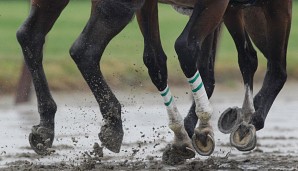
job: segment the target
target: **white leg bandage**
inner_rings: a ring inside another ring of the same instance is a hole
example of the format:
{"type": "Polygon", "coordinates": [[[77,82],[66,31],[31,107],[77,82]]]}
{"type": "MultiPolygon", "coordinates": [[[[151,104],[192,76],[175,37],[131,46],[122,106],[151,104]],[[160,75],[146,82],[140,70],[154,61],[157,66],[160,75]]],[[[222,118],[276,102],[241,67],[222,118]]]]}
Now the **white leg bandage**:
{"type": "Polygon", "coordinates": [[[196,104],[196,113],[201,122],[206,123],[208,122],[211,117],[213,111],[207,96],[202,80],[200,76],[199,71],[197,71],[193,77],[187,79],[191,87],[193,96],[196,104]]]}
{"type": "Polygon", "coordinates": [[[176,128],[173,127],[179,127],[183,126],[183,120],[175,104],[174,99],[168,86],[162,91],[160,91],[160,93],[164,100],[164,103],[167,109],[169,120],[169,126],[172,130],[176,128]]]}

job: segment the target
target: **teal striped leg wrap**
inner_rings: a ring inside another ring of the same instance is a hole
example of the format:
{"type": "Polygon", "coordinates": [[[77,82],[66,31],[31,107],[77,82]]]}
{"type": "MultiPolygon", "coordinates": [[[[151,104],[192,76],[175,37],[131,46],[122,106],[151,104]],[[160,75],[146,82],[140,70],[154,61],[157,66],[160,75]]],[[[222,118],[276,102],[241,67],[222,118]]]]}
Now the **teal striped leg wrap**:
{"type": "Polygon", "coordinates": [[[191,85],[192,91],[194,93],[195,93],[201,90],[203,86],[203,83],[200,75],[198,71],[194,74],[194,76],[188,79],[189,84],[191,85]]]}
{"type": "Polygon", "coordinates": [[[160,92],[161,96],[163,97],[165,106],[170,106],[172,104],[173,100],[173,98],[170,91],[169,87],[167,85],[166,89],[160,92]]]}

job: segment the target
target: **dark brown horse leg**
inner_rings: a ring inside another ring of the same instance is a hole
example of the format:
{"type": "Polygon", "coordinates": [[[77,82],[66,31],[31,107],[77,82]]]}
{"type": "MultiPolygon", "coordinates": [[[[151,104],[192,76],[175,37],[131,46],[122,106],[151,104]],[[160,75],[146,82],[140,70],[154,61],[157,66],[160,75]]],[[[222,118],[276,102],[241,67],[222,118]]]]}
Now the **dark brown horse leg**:
{"type": "MultiPolygon", "coordinates": [[[[208,36],[207,36],[202,45],[201,53],[202,55],[197,56],[197,65],[202,78],[203,83],[208,97],[209,99],[212,95],[215,87],[214,68],[215,58],[216,56],[217,42],[220,35],[220,27],[218,27],[215,31],[208,36]]],[[[196,105],[194,100],[192,104],[192,105],[187,115],[184,119],[184,122],[185,128],[190,138],[191,136],[192,138],[194,131],[194,129],[197,123],[198,119],[198,118],[195,111],[196,105]]]]}
{"type": "Polygon", "coordinates": [[[70,50],[70,54],[77,65],[82,75],[88,84],[94,95],[98,103],[105,123],[102,127],[99,136],[103,146],[114,152],[119,152],[123,138],[123,132],[121,116],[121,105],[105,81],[101,72],[99,63],[104,50],[111,39],[119,33],[129,22],[131,20],[136,9],[141,7],[141,1],[127,0],[101,0],[97,1],[92,1],[92,10],[90,18],[84,29],[76,41],[75,41],[70,50]]]}
{"type": "Polygon", "coordinates": [[[137,18],[140,29],[144,38],[144,52],[143,57],[144,63],[148,69],[149,76],[151,77],[153,83],[159,91],[164,90],[167,86],[167,81],[168,77],[166,64],[167,58],[161,44],[158,19],[158,9],[157,0],[146,0],[145,3],[141,9],[137,11],[137,18]]]}
{"type": "Polygon", "coordinates": [[[242,9],[228,8],[225,14],[224,20],[227,27],[235,43],[238,53],[238,61],[244,82],[245,90],[246,90],[242,108],[228,108],[220,117],[218,121],[218,126],[220,131],[224,133],[231,133],[231,144],[240,150],[245,151],[251,150],[255,147],[256,143],[255,129],[253,125],[249,125],[250,120],[252,115],[255,111],[253,103],[253,78],[258,64],[256,52],[253,47],[251,42],[245,30],[244,25],[243,13],[242,9]]]}
{"type": "MultiPolygon", "coordinates": [[[[258,131],[264,127],[264,123],[268,113],[275,99],[282,88],[287,78],[286,67],[286,57],[288,41],[290,30],[292,14],[292,0],[271,0],[267,5],[262,8],[264,12],[265,17],[267,20],[267,34],[266,40],[262,40],[267,43],[266,49],[262,49],[263,46],[259,46],[256,44],[264,54],[268,60],[267,65],[267,70],[263,84],[261,89],[258,93],[254,98],[254,104],[256,111],[252,117],[251,121],[258,131]]],[[[253,30],[253,23],[246,23],[248,31],[253,30]]],[[[258,37],[252,36],[252,41],[258,42],[262,42],[258,37]]]]}
{"type": "Polygon", "coordinates": [[[196,113],[200,121],[199,126],[195,130],[193,137],[193,144],[198,153],[202,155],[209,155],[213,152],[215,144],[214,143],[213,132],[212,128],[210,124],[210,119],[213,112],[204,87],[202,80],[198,71],[197,61],[197,57],[201,54],[202,44],[207,36],[211,34],[218,27],[221,22],[223,16],[228,4],[229,0],[201,0],[203,1],[198,1],[194,8],[193,12],[188,23],[182,33],[177,40],[175,44],[175,48],[180,62],[181,67],[191,87],[193,96],[196,104],[196,113]]]}
{"type": "Polygon", "coordinates": [[[31,90],[32,80],[30,72],[28,69],[28,68],[24,61],[20,77],[18,81],[18,83],[16,93],[15,104],[17,105],[25,103],[29,101],[31,96],[31,90]]]}
{"type": "Polygon", "coordinates": [[[197,61],[197,65],[199,69],[202,79],[204,83],[204,87],[205,87],[208,98],[210,98],[212,95],[215,87],[214,68],[216,53],[217,48],[218,44],[218,40],[220,35],[221,29],[221,25],[217,27],[215,31],[208,36],[207,36],[202,45],[201,52],[201,57],[199,54],[197,61]]]}
{"type": "Polygon", "coordinates": [[[169,120],[169,127],[174,133],[174,140],[172,144],[163,154],[163,161],[168,164],[176,164],[182,162],[186,159],[195,157],[195,153],[191,141],[186,132],[184,127],[182,117],[179,112],[176,106],[169,87],[167,81],[168,78],[166,62],[167,58],[163,50],[160,39],[158,17],[158,9],[157,0],[147,0],[142,8],[137,12],[137,16],[138,22],[144,38],[144,54],[143,56],[144,62],[147,68],[152,81],[159,91],[164,100],[164,103],[167,109],[169,120]]]}
{"type": "Polygon", "coordinates": [[[44,155],[48,153],[47,149],[51,147],[53,142],[54,136],[54,119],[57,107],[50,93],[44,72],[42,64],[43,55],[42,50],[46,35],[50,30],[64,8],[68,4],[68,0],[54,0],[50,1],[46,0],[31,0],[31,10],[29,16],[20,28],[17,33],[17,38],[21,46],[24,55],[25,61],[32,76],[35,89],[37,97],[38,105],[38,110],[40,114],[40,124],[32,127],[32,132],[29,136],[30,145],[36,153],[44,155]]]}

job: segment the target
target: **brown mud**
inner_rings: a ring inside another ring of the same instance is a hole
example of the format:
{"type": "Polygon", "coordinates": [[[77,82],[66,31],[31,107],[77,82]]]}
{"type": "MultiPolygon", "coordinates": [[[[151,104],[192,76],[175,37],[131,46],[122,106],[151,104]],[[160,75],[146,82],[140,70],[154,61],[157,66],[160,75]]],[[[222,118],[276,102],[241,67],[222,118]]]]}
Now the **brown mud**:
{"type": "MultiPolygon", "coordinates": [[[[31,126],[38,122],[38,114],[34,100],[27,105],[15,107],[9,100],[0,103],[0,170],[10,171],[21,170],[98,170],[102,171],[117,170],[129,171],[134,170],[170,171],[189,170],[298,170],[298,119],[297,114],[298,93],[294,87],[285,87],[271,109],[266,121],[264,129],[257,132],[257,148],[249,152],[240,152],[230,146],[229,135],[220,133],[216,127],[218,117],[226,108],[234,106],[242,106],[243,90],[217,89],[213,96],[212,103],[215,111],[212,123],[214,130],[216,145],[214,153],[208,157],[203,157],[199,155],[178,165],[167,165],[162,162],[162,155],[168,143],[172,141],[173,135],[167,126],[167,116],[161,99],[157,93],[132,91],[124,93],[120,92],[115,92],[123,105],[123,120],[124,138],[120,153],[113,153],[102,147],[98,138],[98,133],[103,123],[96,103],[91,94],[54,95],[59,105],[56,117],[56,136],[52,148],[56,151],[48,156],[37,155],[30,147],[28,141],[28,136],[31,130],[31,126]]],[[[178,107],[182,115],[186,114],[191,103],[187,89],[172,90],[178,107]]]]}
{"type": "Polygon", "coordinates": [[[173,166],[166,165],[159,159],[155,157],[151,156],[133,161],[126,160],[124,161],[107,161],[102,157],[92,157],[88,155],[81,163],[77,165],[73,164],[68,164],[64,161],[47,165],[48,164],[36,164],[27,160],[19,160],[14,162],[8,163],[6,168],[2,168],[1,170],[12,170],[10,171],[19,170],[102,170],[121,170],[125,171],[138,170],[158,170],[162,171],[197,170],[265,170],[298,170],[298,156],[286,155],[280,154],[276,152],[270,153],[265,153],[258,149],[255,150],[240,157],[235,155],[229,155],[225,157],[210,157],[206,159],[200,159],[198,158],[189,160],[182,164],[173,166]]]}

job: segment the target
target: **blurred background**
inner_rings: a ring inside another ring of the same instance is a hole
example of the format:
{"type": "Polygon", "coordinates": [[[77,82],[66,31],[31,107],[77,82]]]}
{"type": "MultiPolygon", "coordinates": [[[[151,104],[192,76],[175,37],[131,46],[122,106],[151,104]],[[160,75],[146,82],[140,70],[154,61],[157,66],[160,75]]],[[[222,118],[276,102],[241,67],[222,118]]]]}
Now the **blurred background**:
{"type": "MultiPolygon", "coordinates": [[[[23,56],[15,35],[18,28],[27,17],[29,12],[29,0],[0,0],[0,140],[0,167],[15,165],[20,165],[17,161],[29,162],[28,170],[32,170],[32,164],[41,164],[40,168],[45,169],[44,164],[54,163],[54,166],[80,162],[77,158],[89,151],[93,145],[92,142],[98,142],[98,135],[99,126],[103,124],[98,105],[69,54],[69,49],[84,27],[89,17],[91,0],[71,0],[47,37],[44,49],[44,66],[50,87],[58,106],[55,127],[56,137],[54,147],[58,152],[48,157],[36,155],[29,146],[28,137],[32,126],[39,121],[32,83],[26,84],[30,78],[20,79],[23,68],[23,56]],[[14,101],[26,102],[30,102],[16,107],[14,101]],[[31,86],[27,91],[23,89],[31,86]]],[[[106,151],[107,159],[102,161],[116,160],[131,160],[131,156],[142,159],[150,153],[149,156],[160,155],[160,151],[173,136],[169,132],[163,103],[149,77],[146,68],[143,63],[143,39],[135,18],[129,25],[117,36],[109,44],[102,57],[101,66],[102,71],[108,83],[112,88],[123,107],[122,110],[125,133],[123,151],[117,156],[106,151]],[[135,157],[136,149],[140,151],[135,157]]],[[[266,129],[258,134],[258,149],[253,157],[244,154],[244,160],[236,149],[232,150],[227,143],[230,136],[219,133],[215,128],[216,139],[220,147],[215,149],[214,157],[220,157],[220,161],[228,156],[238,158],[244,166],[240,170],[246,169],[250,164],[254,170],[263,170],[255,168],[259,165],[267,165],[261,168],[279,168],[287,170],[297,162],[298,146],[297,127],[298,119],[297,115],[298,93],[297,89],[298,74],[298,0],[294,0],[292,26],[288,49],[287,62],[288,80],[279,98],[272,107],[270,116],[266,124],[266,129]],[[282,164],[278,160],[286,161],[282,164]]],[[[238,67],[237,52],[233,42],[225,27],[223,27],[218,50],[215,68],[216,80],[216,88],[212,101],[215,116],[212,121],[214,125],[222,111],[231,106],[240,106],[243,98],[243,81],[238,67]]],[[[188,21],[188,17],[177,13],[171,6],[159,4],[159,11],[160,29],[163,47],[168,57],[169,82],[176,96],[174,96],[182,115],[187,114],[191,100],[188,90],[190,90],[185,77],[182,72],[174,48],[174,43],[188,21]]],[[[266,61],[262,54],[258,51],[259,67],[255,75],[256,91],[260,88],[266,69],[266,61]]],[[[227,165],[238,163],[228,160],[227,165]]],[[[27,170],[24,167],[15,170],[27,170]]]]}
{"type": "MultiPolygon", "coordinates": [[[[51,90],[56,91],[77,91],[86,90],[87,86],[74,63],[69,55],[68,51],[70,47],[82,30],[87,21],[90,14],[90,1],[82,0],[72,0],[63,12],[51,31],[48,35],[44,50],[44,67],[51,90]]],[[[143,54],[143,39],[135,18],[108,46],[102,58],[101,66],[104,75],[109,84],[114,88],[143,87],[148,90],[156,90],[151,82],[142,58],[143,54]]],[[[16,31],[27,16],[29,11],[29,0],[0,0],[0,95],[11,95],[15,94],[22,70],[23,60],[20,47],[15,36],[16,31]]],[[[160,27],[163,46],[168,58],[169,82],[173,85],[180,86],[186,83],[184,75],[182,74],[174,47],[175,40],[179,35],[186,24],[188,17],[177,13],[171,6],[159,4],[159,13],[160,27]]],[[[237,61],[237,53],[233,42],[225,27],[223,27],[222,36],[219,42],[219,46],[216,63],[216,80],[217,84],[222,84],[229,87],[237,86],[242,84],[242,80],[237,61]]],[[[292,27],[289,43],[287,61],[288,81],[298,81],[298,26],[298,1],[294,1],[292,27]]],[[[255,81],[261,83],[266,69],[266,61],[262,54],[258,51],[259,61],[259,67],[257,72],[255,81]]]]}

